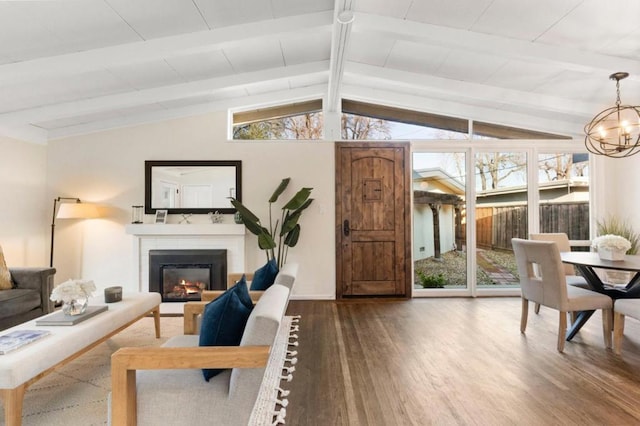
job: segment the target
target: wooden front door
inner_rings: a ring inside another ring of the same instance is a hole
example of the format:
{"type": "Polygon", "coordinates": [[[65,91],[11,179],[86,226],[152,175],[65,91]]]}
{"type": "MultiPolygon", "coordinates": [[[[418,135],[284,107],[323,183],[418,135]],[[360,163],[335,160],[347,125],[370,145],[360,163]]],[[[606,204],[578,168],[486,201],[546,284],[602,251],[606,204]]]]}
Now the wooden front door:
{"type": "Polygon", "coordinates": [[[410,173],[406,169],[409,165],[409,145],[405,143],[337,143],[336,148],[336,231],[337,253],[337,298],[353,296],[385,296],[408,297],[410,293],[410,215],[410,173]]]}

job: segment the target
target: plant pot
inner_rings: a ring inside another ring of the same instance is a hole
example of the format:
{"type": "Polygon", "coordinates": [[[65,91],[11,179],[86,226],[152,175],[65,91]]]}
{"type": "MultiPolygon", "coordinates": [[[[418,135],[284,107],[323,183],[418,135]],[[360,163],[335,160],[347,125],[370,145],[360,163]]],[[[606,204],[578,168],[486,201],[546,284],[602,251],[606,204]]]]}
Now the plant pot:
{"type": "Polygon", "coordinates": [[[601,260],[617,261],[621,261],[625,259],[625,251],[619,250],[614,250],[598,247],[597,251],[599,256],[601,260]]]}

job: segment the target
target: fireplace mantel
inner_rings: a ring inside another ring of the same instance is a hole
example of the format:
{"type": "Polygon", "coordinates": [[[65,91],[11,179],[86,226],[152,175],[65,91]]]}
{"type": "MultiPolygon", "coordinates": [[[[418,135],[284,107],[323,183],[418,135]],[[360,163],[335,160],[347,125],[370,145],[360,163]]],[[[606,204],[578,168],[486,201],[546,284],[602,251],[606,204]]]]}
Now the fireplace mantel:
{"type": "Polygon", "coordinates": [[[241,224],[132,224],[126,225],[125,230],[127,234],[139,236],[143,236],[164,235],[168,236],[175,235],[195,235],[199,236],[206,235],[245,235],[245,226],[241,224]]]}
{"type": "MultiPolygon", "coordinates": [[[[149,292],[149,251],[157,249],[227,249],[227,273],[234,273],[245,272],[245,226],[240,224],[130,224],[125,226],[125,232],[133,237],[133,274],[131,282],[124,290],[149,292]]],[[[175,303],[161,303],[161,313],[169,305],[179,305],[175,303]]]]}

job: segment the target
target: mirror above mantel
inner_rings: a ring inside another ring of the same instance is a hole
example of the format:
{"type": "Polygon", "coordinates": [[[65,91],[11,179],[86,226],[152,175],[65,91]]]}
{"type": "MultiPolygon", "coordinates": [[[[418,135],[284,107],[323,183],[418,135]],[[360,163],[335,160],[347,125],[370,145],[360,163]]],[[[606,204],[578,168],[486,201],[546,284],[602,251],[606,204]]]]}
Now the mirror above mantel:
{"type": "Polygon", "coordinates": [[[145,214],[153,214],[158,210],[167,210],[169,214],[179,214],[183,213],[204,214],[217,211],[224,214],[231,214],[236,212],[229,200],[229,196],[242,201],[241,180],[242,182],[241,161],[208,161],[204,160],[186,161],[150,161],[145,161],[145,214]]]}

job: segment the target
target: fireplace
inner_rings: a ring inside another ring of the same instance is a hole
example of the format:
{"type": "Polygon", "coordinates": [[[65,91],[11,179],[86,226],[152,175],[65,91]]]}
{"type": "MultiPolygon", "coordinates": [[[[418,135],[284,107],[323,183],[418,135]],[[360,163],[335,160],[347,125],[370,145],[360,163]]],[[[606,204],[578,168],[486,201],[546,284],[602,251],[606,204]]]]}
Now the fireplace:
{"type": "Polygon", "coordinates": [[[172,249],[170,250],[149,250],[149,291],[160,292],[163,302],[181,302],[201,300],[201,294],[203,290],[226,290],[227,262],[227,250],[210,249],[206,250],[192,249],[184,250],[172,249]]]}

